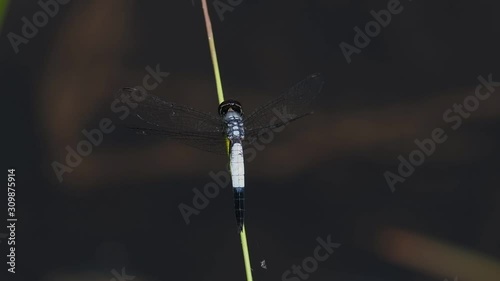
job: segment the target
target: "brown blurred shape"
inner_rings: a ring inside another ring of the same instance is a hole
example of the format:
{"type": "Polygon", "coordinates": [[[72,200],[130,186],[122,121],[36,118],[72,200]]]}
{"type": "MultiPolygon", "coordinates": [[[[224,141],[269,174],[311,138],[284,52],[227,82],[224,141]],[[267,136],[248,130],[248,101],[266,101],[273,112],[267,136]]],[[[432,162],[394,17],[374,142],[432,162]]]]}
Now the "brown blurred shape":
{"type": "Polygon", "coordinates": [[[379,233],[378,240],[377,252],[391,262],[412,268],[425,273],[435,275],[452,277],[457,276],[459,281],[495,281],[499,280],[500,274],[500,261],[485,256],[479,253],[468,250],[437,240],[396,228],[387,228],[379,233]]]}

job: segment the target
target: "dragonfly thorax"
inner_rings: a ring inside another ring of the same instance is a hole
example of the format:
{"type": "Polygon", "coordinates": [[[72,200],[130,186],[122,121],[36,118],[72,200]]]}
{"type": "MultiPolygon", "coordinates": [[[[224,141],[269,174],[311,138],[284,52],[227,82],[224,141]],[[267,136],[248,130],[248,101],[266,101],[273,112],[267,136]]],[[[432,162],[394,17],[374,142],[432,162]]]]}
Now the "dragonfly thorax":
{"type": "Polygon", "coordinates": [[[238,112],[231,110],[229,110],[224,116],[224,121],[226,124],[226,134],[228,139],[232,142],[242,142],[240,141],[244,139],[244,129],[242,117],[238,112]]]}

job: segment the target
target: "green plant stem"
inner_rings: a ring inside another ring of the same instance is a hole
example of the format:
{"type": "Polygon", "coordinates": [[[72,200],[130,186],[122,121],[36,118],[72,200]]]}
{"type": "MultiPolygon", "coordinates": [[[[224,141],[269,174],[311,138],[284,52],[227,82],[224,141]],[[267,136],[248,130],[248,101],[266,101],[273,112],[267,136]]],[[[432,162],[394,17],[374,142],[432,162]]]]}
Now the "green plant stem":
{"type": "MultiPolygon", "coordinates": [[[[217,89],[218,98],[219,104],[224,101],[224,97],[222,85],[216,52],[215,44],[210,17],[208,11],[206,0],[202,0],[202,4],[204,13],[205,22],[209,44],[210,52],[212,60],[217,89]]],[[[247,281],[253,281],[250,259],[246,235],[246,229],[244,224],[242,230],[240,233],[240,237],[242,248],[243,255],[247,281]]],[[[226,140],[226,143],[229,156],[229,140],[226,140]]]]}
{"type": "Polygon", "coordinates": [[[252,275],[250,259],[248,247],[247,242],[245,225],[244,224],[242,230],[240,233],[240,241],[241,239],[243,253],[245,268],[247,279],[248,281],[252,281],[253,279],[252,275]]]}
{"type": "Polygon", "coordinates": [[[219,104],[224,101],[224,97],[221,79],[219,69],[217,56],[216,52],[214,36],[213,37],[212,27],[208,10],[206,0],[202,0],[202,4],[204,13],[205,22],[207,33],[209,44],[210,52],[212,60],[214,72],[216,83],[218,98],[219,104]]]}
{"type": "Polygon", "coordinates": [[[0,32],[1,30],[7,13],[9,2],[9,0],[0,0],[0,32]]]}

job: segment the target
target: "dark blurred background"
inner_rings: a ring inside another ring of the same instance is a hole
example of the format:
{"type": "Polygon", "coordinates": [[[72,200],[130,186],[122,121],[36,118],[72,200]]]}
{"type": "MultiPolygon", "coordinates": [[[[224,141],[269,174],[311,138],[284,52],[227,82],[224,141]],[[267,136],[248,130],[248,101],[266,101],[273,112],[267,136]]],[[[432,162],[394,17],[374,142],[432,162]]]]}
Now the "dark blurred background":
{"type": "MultiPolygon", "coordinates": [[[[284,280],[282,274],[312,255],[320,237],[342,245],[310,275],[307,280],[500,280],[500,207],[499,172],[500,86],[454,131],[443,119],[443,113],[474,93],[480,75],[500,82],[500,11],[498,1],[401,1],[402,11],[347,63],[339,45],[342,41],[354,46],[355,26],[362,28],[374,18],[369,11],[387,9],[388,0],[340,1],[316,0],[244,1],[208,0],[226,98],[238,98],[249,112],[313,72],[322,72],[326,81],[314,115],[289,126],[246,165],[247,205],[247,234],[255,280],[284,280]],[[392,191],[383,175],[388,171],[397,174],[399,154],[406,158],[416,147],[414,140],[429,138],[434,128],[443,128],[448,137],[404,182],[397,182],[392,191]],[[219,15],[215,8],[221,2],[231,8],[219,15]],[[260,267],[264,259],[268,269],[260,267]]],[[[149,66],[171,74],[150,93],[215,114],[218,103],[200,0],[155,1],[91,0],[59,4],[58,9],[27,43],[19,43],[17,54],[11,42],[12,33],[22,36],[23,16],[30,20],[43,8],[36,1],[18,0],[10,2],[2,28],[0,76],[5,105],[3,143],[3,169],[16,168],[17,185],[16,274],[6,273],[7,240],[0,242],[3,280],[244,280],[245,276],[239,236],[236,232],[231,189],[225,189],[186,224],[178,208],[181,203],[193,206],[193,191],[212,181],[209,172],[225,170],[227,158],[155,138],[146,138],[130,133],[125,127],[129,119],[122,120],[110,109],[115,94],[120,87],[141,85],[149,66]],[[103,141],[59,182],[51,165],[55,161],[64,164],[68,145],[74,149],[85,137],[81,131],[96,129],[103,118],[110,118],[117,129],[103,136],[103,141]],[[116,277],[123,269],[129,279],[116,277]]],[[[6,202],[6,187],[0,196],[6,202]]]]}

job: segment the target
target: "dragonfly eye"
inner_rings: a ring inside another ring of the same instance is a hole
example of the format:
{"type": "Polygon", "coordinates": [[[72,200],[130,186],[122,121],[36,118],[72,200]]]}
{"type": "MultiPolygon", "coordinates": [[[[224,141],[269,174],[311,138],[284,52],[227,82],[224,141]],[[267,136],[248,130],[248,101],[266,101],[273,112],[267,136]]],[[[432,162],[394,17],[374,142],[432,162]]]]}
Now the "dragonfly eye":
{"type": "Polygon", "coordinates": [[[243,112],[241,104],[238,101],[234,100],[226,100],[219,105],[218,111],[220,116],[224,116],[230,109],[240,114],[241,115],[243,115],[243,112]]]}

